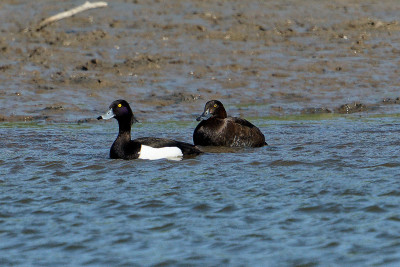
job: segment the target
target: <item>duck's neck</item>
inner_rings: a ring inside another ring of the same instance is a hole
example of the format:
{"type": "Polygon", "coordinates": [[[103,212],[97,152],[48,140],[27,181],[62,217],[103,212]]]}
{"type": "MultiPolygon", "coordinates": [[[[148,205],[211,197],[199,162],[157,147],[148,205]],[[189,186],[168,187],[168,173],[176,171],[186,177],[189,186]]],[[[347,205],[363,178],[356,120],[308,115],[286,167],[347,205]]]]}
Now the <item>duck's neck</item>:
{"type": "Polygon", "coordinates": [[[223,119],[227,118],[227,114],[224,108],[220,108],[217,113],[216,116],[218,118],[223,119]]]}
{"type": "Polygon", "coordinates": [[[131,139],[131,125],[126,123],[121,123],[119,120],[119,131],[117,139],[119,139],[124,142],[132,140],[131,139]]]}
{"type": "Polygon", "coordinates": [[[110,158],[116,159],[119,158],[127,158],[127,156],[126,151],[129,150],[130,145],[131,141],[131,124],[126,120],[118,118],[119,129],[119,133],[110,150],[110,158]]]}

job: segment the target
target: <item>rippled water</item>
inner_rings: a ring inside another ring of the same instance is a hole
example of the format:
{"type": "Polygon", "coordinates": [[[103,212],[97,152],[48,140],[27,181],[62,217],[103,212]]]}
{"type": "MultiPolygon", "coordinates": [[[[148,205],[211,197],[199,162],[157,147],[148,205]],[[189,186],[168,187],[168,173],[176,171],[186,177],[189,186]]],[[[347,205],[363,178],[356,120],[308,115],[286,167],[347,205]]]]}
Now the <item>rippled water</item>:
{"type": "MultiPolygon", "coordinates": [[[[266,135],[271,146],[257,149],[245,149],[223,153],[207,153],[196,158],[180,161],[129,161],[108,159],[108,150],[116,134],[116,122],[77,125],[71,124],[0,124],[1,141],[0,154],[0,259],[1,265],[156,265],[258,265],[263,262],[273,266],[300,265],[395,265],[400,262],[400,188],[398,183],[400,176],[400,127],[397,114],[386,117],[361,116],[293,117],[286,120],[252,119],[266,135]]],[[[135,136],[164,136],[191,142],[190,136],[195,122],[169,122],[165,123],[147,123],[135,125],[135,136]]]]}

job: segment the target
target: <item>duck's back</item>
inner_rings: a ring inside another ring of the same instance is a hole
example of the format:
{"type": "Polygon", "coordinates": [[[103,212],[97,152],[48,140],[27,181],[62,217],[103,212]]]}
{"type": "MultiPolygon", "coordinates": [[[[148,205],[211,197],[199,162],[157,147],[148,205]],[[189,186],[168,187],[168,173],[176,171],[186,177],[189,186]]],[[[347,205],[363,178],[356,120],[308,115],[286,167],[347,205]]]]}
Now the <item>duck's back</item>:
{"type": "Polygon", "coordinates": [[[235,117],[228,117],[224,119],[213,118],[203,121],[196,127],[193,137],[195,145],[210,146],[244,147],[260,147],[266,145],[265,138],[259,129],[248,121],[247,120],[235,117]]]}

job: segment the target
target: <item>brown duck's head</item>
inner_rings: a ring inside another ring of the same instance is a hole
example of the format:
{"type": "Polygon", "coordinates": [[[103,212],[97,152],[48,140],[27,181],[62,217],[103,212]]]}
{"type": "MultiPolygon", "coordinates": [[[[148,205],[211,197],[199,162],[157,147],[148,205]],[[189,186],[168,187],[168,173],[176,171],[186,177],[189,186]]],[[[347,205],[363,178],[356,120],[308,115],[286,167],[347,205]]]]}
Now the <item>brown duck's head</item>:
{"type": "Polygon", "coordinates": [[[220,101],[216,100],[210,100],[212,101],[208,101],[205,106],[204,111],[201,116],[200,115],[197,119],[197,121],[206,120],[213,117],[215,118],[219,118],[223,119],[227,117],[227,114],[225,109],[223,105],[220,101]]]}

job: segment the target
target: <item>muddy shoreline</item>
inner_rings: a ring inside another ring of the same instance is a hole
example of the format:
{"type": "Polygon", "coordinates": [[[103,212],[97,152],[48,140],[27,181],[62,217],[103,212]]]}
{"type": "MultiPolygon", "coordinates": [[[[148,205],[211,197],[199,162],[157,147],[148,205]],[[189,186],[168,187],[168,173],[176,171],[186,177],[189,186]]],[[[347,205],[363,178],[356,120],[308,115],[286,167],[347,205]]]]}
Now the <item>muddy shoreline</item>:
{"type": "Polygon", "coordinates": [[[52,1],[37,1],[30,3],[14,0],[4,0],[0,5],[1,36],[0,41],[0,121],[23,121],[42,120],[54,122],[89,122],[105,110],[114,99],[123,98],[131,102],[136,116],[143,121],[180,120],[192,120],[202,109],[208,99],[219,99],[224,102],[231,114],[248,117],[324,113],[400,113],[398,75],[400,27],[395,8],[395,0],[377,4],[373,1],[282,1],[277,2],[241,1],[144,1],[111,1],[108,8],[94,9],[50,25],[39,31],[26,30],[47,17],[81,4],[81,0],[56,3],[52,1]]]}

